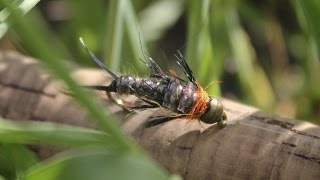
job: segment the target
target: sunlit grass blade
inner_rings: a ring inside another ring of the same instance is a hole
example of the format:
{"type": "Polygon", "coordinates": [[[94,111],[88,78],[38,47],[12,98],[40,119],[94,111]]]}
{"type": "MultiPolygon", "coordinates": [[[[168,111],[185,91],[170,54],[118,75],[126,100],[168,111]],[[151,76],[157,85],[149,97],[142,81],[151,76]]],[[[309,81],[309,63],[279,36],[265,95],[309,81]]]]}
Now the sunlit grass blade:
{"type": "Polygon", "coordinates": [[[105,149],[97,148],[91,148],[89,149],[81,149],[63,153],[37,165],[29,169],[26,174],[26,180],[41,180],[45,179],[48,180],[61,179],[59,180],[70,179],[84,180],[91,179],[99,180],[106,179],[128,179],[132,180],[149,179],[168,179],[168,177],[159,169],[148,159],[140,155],[134,154],[130,155],[126,154],[106,151],[105,149]]]}
{"type": "Polygon", "coordinates": [[[145,72],[146,70],[145,65],[138,59],[142,59],[145,55],[142,53],[147,53],[148,51],[145,44],[144,40],[143,36],[144,37],[139,28],[138,23],[137,17],[131,1],[127,1],[125,10],[124,25],[124,37],[123,41],[127,43],[123,43],[123,48],[121,49],[128,49],[121,54],[126,55],[126,60],[130,62],[130,66],[133,65],[133,68],[139,72],[145,72]]]}
{"type": "Polygon", "coordinates": [[[256,59],[255,51],[250,43],[249,38],[239,23],[238,16],[236,10],[230,7],[229,12],[226,20],[229,37],[230,42],[235,63],[236,64],[239,78],[243,93],[248,101],[256,105],[266,108],[270,108],[274,102],[274,95],[272,89],[268,80],[262,68],[257,64],[256,59]]]}
{"type": "Polygon", "coordinates": [[[205,29],[207,26],[206,27],[206,22],[208,15],[208,11],[210,6],[210,2],[209,0],[197,1],[193,0],[189,0],[187,5],[188,9],[188,22],[187,27],[188,31],[187,34],[186,57],[188,62],[191,67],[197,67],[198,65],[201,61],[201,55],[203,54],[205,47],[206,44],[204,40],[205,35],[206,31],[205,29]]]}
{"type": "Polygon", "coordinates": [[[220,76],[223,72],[224,67],[224,62],[226,58],[230,48],[229,47],[225,22],[225,1],[211,1],[211,7],[208,15],[209,19],[208,18],[209,24],[209,36],[211,43],[211,51],[212,57],[206,61],[201,62],[200,66],[206,67],[207,71],[205,68],[201,68],[199,74],[205,74],[199,78],[201,78],[204,76],[211,78],[206,81],[215,82],[211,87],[217,87],[214,89],[208,89],[209,94],[219,95],[219,81],[220,76]],[[217,92],[213,91],[216,89],[217,92]],[[206,71],[206,73],[202,72],[206,71]]]}
{"type": "Polygon", "coordinates": [[[20,122],[0,119],[0,142],[5,143],[31,144],[52,144],[57,145],[78,146],[82,146],[96,144],[104,144],[107,146],[112,147],[114,142],[110,136],[104,132],[96,130],[66,125],[48,122],[35,122],[37,121],[20,122]]]}
{"type": "Polygon", "coordinates": [[[51,44],[47,42],[46,37],[43,33],[46,30],[40,31],[37,29],[30,26],[30,21],[22,16],[17,10],[4,0],[1,0],[2,4],[6,6],[11,14],[10,19],[14,25],[14,29],[22,40],[28,44],[31,51],[35,54],[37,54],[41,61],[58,77],[64,80],[65,83],[69,86],[70,90],[74,92],[75,97],[87,110],[90,117],[93,117],[93,119],[97,125],[99,127],[110,134],[114,140],[115,144],[120,150],[125,151],[136,151],[137,149],[135,145],[124,134],[110,117],[106,116],[105,111],[93,98],[86,94],[84,89],[81,89],[69,75],[70,69],[68,69],[66,65],[59,57],[62,57],[59,51],[51,44]]]}
{"type": "Polygon", "coordinates": [[[306,59],[303,64],[308,76],[307,82],[309,86],[312,97],[319,100],[320,98],[320,24],[319,20],[320,14],[320,1],[313,1],[315,0],[305,1],[295,0],[294,3],[295,8],[298,19],[300,25],[304,31],[306,38],[308,42],[307,55],[306,59]]]}
{"type": "Polygon", "coordinates": [[[209,95],[215,96],[219,96],[220,94],[219,73],[219,71],[215,71],[215,66],[219,64],[215,58],[214,60],[214,55],[212,49],[212,41],[210,41],[210,38],[208,33],[207,32],[204,36],[204,48],[203,52],[201,56],[201,60],[199,63],[197,70],[197,77],[200,81],[202,86],[205,87],[209,95]]]}
{"type": "Polygon", "coordinates": [[[311,41],[309,44],[310,48],[308,49],[309,53],[309,55],[307,60],[306,65],[310,79],[308,80],[311,91],[311,93],[312,97],[318,100],[320,100],[320,58],[320,53],[317,49],[316,45],[314,41],[311,41]]]}
{"type": "Polygon", "coordinates": [[[320,31],[320,23],[319,19],[320,15],[320,1],[318,0],[311,0],[305,1],[299,0],[295,0],[296,6],[296,8],[298,8],[300,12],[300,14],[298,14],[302,20],[302,17],[304,22],[303,25],[311,35],[312,35],[316,42],[318,52],[320,52],[320,35],[319,37],[320,31]]]}
{"type": "MultiPolygon", "coordinates": [[[[31,10],[40,0],[24,0],[22,1],[16,0],[12,3],[21,3],[18,6],[18,7],[24,15],[25,14],[31,10]]],[[[5,9],[3,9],[0,13],[0,18],[1,22],[0,25],[0,38],[2,38],[6,33],[9,27],[8,23],[5,21],[9,15],[10,13],[5,9]]]]}
{"type": "Polygon", "coordinates": [[[111,0],[109,4],[109,11],[107,23],[107,27],[106,40],[104,50],[105,50],[104,57],[104,62],[105,60],[107,66],[112,69],[115,70],[120,70],[121,51],[123,36],[123,30],[124,20],[126,8],[128,2],[125,0],[111,0]]]}
{"type": "MultiPolygon", "coordinates": [[[[219,60],[214,59],[214,55],[212,51],[212,42],[209,35],[208,26],[210,20],[210,16],[211,1],[199,1],[189,0],[187,6],[188,4],[188,23],[187,42],[186,57],[188,62],[192,69],[194,69],[196,75],[199,80],[204,87],[208,85],[212,82],[217,81],[218,83],[220,72],[214,71],[215,67],[219,68],[219,60]]],[[[208,91],[209,94],[217,96],[220,94],[219,83],[209,86],[208,91]]]]}

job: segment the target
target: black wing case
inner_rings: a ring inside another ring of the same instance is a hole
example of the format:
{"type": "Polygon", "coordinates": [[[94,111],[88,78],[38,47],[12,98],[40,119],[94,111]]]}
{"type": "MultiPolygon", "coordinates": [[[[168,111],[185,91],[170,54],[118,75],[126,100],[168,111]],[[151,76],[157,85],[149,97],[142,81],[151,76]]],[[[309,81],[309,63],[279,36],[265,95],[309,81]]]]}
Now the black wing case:
{"type": "Polygon", "coordinates": [[[195,86],[196,84],[196,80],[195,76],[194,76],[192,71],[180,51],[176,51],[178,52],[174,54],[178,60],[177,63],[180,66],[187,77],[195,86]]]}

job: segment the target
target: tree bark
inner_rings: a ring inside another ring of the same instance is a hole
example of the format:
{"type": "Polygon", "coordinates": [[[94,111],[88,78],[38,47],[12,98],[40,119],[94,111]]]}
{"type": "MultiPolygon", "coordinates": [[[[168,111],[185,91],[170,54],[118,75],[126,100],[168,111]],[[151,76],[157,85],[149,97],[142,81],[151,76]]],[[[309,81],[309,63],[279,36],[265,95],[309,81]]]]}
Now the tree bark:
{"type": "MultiPolygon", "coordinates": [[[[229,179],[233,178],[240,179],[320,179],[320,127],[310,123],[298,121],[263,112],[256,108],[221,98],[228,117],[229,125],[222,129],[214,125],[201,124],[197,121],[188,121],[184,119],[179,119],[151,128],[144,128],[143,123],[152,115],[163,112],[159,110],[147,110],[134,114],[129,115],[110,101],[106,101],[106,109],[117,116],[124,131],[132,136],[151,156],[171,173],[178,173],[185,179],[229,179]]],[[[43,71],[36,61],[13,52],[1,52],[0,57],[0,116],[14,120],[29,120],[58,122],[80,126],[93,127],[89,122],[84,112],[71,98],[62,92],[63,84],[51,78],[47,72],[43,71]]],[[[84,85],[100,85],[107,82],[107,75],[100,71],[89,69],[75,69],[72,76],[84,85]]],[[[37,149],[38,155],[43,158],[50,156],[57,150],[52,147],[42,147],[37,149]]],[[[101,92],[98,97],[106,97],[101,92]]]]}

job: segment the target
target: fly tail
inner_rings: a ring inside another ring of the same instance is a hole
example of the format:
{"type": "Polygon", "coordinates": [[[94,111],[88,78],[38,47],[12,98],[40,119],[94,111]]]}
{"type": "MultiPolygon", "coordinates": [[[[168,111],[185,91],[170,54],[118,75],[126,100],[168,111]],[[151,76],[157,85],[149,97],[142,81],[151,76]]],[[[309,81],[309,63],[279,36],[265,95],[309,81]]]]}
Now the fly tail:
{"type": "Polygon", "coordinates": [[[81,36],[80,39],[79,37],[80,42],[90,56],[95,62],[109,74],[115,79],[117,79],[120,77],[117,75],[109,69],[94,55],[89,49],[84,42],[81,36]]]}
{"type": "Polygon", "coordinates": [[[106,86],[81,86],[88,89],[98,90],[99,91],[112,92],[116,92],[116,88],[115,83],[110,84],[112,85],[106,86]]]}

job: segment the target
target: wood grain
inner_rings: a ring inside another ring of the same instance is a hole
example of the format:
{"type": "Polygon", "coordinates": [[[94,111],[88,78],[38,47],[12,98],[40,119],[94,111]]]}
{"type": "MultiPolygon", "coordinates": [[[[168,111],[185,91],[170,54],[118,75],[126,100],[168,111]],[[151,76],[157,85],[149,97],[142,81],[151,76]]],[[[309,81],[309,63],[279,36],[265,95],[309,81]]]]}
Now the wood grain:
{"type": "MultiPolygon", "coordinates": [[[[183,119],[179,119],[154,127],[146,129],[142,125],[151,115],[163,113],[161,109],[147,110],[134,114],[129,115],[113,103],[106,101],[106,110],[118,117],[122,129],[133,137],[151,156],[171,173],[178,173],[185,179],[320,179],[320,128],[316,125],[286,118],[263,112],[255,108],[225,99],[222,99],[229,121],[229,125],[222,129],[214,125],[201,124],[197,121],[191,122],[183,119]]],[[[88,127],[94,127],[89,122],[83,110],[69,97],[62,93],[63,86],[61,82],[54,80],[32,59],[13,52],[0,52],[0,116],[14,120],[25,120],[50,121],[88,127]]],[[[105,83],[107,78],[101,71],[89,69],[75,69],[73,75],[81,84],[88,85],[105,83]]],[[[38,155],[43,158],[47,158],[56,152],[60,147],[43,146],[36,148],[38,155]]],[[[104,97],[103,93],[97,93],[98,98],[104,97]]]]}

